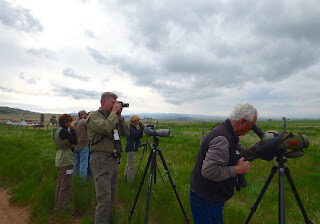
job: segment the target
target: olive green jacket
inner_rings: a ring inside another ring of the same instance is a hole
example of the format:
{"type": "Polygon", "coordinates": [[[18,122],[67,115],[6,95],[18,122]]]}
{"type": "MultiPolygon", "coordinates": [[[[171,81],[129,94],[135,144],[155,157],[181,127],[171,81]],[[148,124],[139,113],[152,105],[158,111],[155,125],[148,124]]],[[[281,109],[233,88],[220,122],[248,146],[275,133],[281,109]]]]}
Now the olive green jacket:
{"type": "Polygon", "coordinates": [[[97,111],[90,112],[88,119],[87,128],[88,137],[90,142],[90,152],[102,152],[113,153],[115,146],[114,141],[114,137],[112,133],[112,130],[116,129],[116,125],[119,123],[118,131],[120,136],[128,136],[130,133],[129,128],[124,119],[119,120],[117,115],[113,113],[108,113],[99,108],[99,110],[97,111]]]}
{"type": "Polygon", "coordinates": [[[57,167],[63,167],[67,166],[74,165],[74,153],[72,149],[72,146],[68,139],[66,139],[62,140],[59,135],[60,132],[62,128],[60,127],[56,127],[52,130],[51,137],[55,144],[57,151],[56,150],[55,165],[57,167]]]}

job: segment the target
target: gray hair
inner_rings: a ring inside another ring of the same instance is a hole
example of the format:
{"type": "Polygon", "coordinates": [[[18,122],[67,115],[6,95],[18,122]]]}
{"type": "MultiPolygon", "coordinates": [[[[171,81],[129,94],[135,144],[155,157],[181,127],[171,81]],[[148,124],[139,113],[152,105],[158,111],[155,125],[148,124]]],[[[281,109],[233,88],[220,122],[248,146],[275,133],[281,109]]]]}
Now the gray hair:
{"type": "Polygon", "coordinates": [[[81,115],[86,114],[88,113],[84,110],[82,110],[78,112],[79,119],[81,116],[81,115]]]}
{"type": "Polygon", "coordinates": [[[233,109],[229,116],[229,119],[233,121],[238,121],[242,119],[246,119],[249,123],[250,122],[254,121],[255,116],[257,116],[257,112],[256,108],[251,105],[247,103],[243,103],[245,104],[237,104],[233,109]]]}
{"type": "Polygon", "coordinates": [[[101,96],[100,104],[101,103],[102,105],[103,100],[107,100],[108,102],[109,98],[113,97],[111,98],[117,99],[118,97],[115,93],[109,92],[104,92],[101,96]]]}

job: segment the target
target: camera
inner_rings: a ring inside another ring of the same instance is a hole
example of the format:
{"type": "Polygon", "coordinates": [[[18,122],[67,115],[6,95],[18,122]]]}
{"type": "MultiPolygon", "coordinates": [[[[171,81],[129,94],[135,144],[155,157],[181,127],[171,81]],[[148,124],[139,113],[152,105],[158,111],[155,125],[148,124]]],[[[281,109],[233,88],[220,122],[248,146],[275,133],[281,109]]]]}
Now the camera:
{"type": "Polygon", "coordinates": [[[122,108],[127,107],[129,107],[129,103],[124,103],[121,101],[118,102],[120,103],[122,108]]]}
{"type": "Polygon", "coordinates": [[[168,137],[170,136],[170,130],[168,129],[163,129],[155,130],[154,125],[148,125],[144,128],[144,132],[147,137],[151,136],[168,137]]]}

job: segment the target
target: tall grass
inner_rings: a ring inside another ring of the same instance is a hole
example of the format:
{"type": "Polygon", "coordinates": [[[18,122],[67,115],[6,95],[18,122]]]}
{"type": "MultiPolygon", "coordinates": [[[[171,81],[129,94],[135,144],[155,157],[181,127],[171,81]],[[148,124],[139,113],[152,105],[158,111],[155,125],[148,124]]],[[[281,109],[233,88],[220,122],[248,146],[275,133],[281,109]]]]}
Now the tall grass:
{"type": "MultiPolygon", "coordinates": [[[[15,129],[8,129],[4,125],[0,129],[0,184],[11,188],[11,201],[19,205],[30,205],[30,223],[68,223],[72,222],[87,223],[93,223],[96,202],[95,197],[94,186],[91,180],[85,182],[75,177],[72,199],[72,210],[74,215],[52,216],[52,212],[54,204],[54,193],[56,184],[57,172],[54,166],[55,149],[47,131],[29,130],[19,131],[15,129]]],[[[192,219],[189,203],[190,174],[194,165],[199,147],[202,123],[160,123],[159,128],[170,128],[171,136],[167,138],[160,138],[159,147],[162,151],[178,193],[188,217],[192,219]]],[[[310,147],[305,150],[305,156],[295,159],[288,159],[287,165],[290,169],[294,182],[310,219],[315,223],[320,223],[320,154],[319,150],[320,141],[317,136],[320,129],[319,124],[313,121],[306,122],[288,122],[287,127],[289,131],[299,131],[309,137],[310,147]]],[[[252,168],[247,177],[248,187],[235,193],[234,197],[227,202],[224,209],[224,217],[225,223],[244,223],[268,176],[272,167],[277,162],[256,160],[250,163],[252,168]]],[[[152,186],[148,221],[152,223],[185,223],[185,220],[169,180],[158,156],[157,164],[164,181],[163,182],[157,170],[157,183],[152,186]]],[[[126,163],[126,157],[124,152],[119,169],[119,177],[117,194],[118,198],[115,206],[111,223],[127,223],[129,214],[140,183],[150,151],[144,155],[135,185],[124,182],[123,176],[126,163]]],[[[276,175],[267,190],[257,210],[252,218],[251,223],[277,223],[278,217],[278,175],[276,175]]],[[[287,223],[304,223],[303,218],[287,180],[285,178],[285,197],[286,217],[287,223]]],[[[146,195],[149,179],[148,172],[134,212],[131,223],[143,223],[146,203],[146,195]]],[[[265,130],[271,129],[281,132],[282,122],[260,122],[259,125],[265,130]]],[[[250,133],[239,140],[244,146],[249,145],[255,142],[257,138],[254,133],[250,133]]],[[[216,123],[206,123],[206,134],[213,127],[216,123]]],[[[141,153],[141,149],[136,155],[136,164],[138,164],[141,153]]],[[[149,137],[148,141],[153,141],[149,137]]]]}

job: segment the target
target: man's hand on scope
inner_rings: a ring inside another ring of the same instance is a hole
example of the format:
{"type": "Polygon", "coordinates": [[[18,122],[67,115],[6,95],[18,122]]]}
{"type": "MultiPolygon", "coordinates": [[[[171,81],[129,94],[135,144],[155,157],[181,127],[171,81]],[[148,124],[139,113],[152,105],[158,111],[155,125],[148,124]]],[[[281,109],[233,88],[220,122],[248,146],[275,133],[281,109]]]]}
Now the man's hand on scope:
{"type": "MultiPolygon", "coordinates": [[[[267,133],[271,133],[275,135],[276,135],[280,134],[276,131],[272,130],[268,130],[268,131],[265,132],[267,133]]],[[[261,139],[260,139],[254,144],[257,144],[261,142],[261,139]]]]}
{"type": "Polygon", "coordinates": [[[278,132],[273,130],[269,130],[265,132],[268,133],[272,133],[277,135],[278,133],[278,132]]]}
{"type": "Polygon", "coordinates": [[[247,174],[250,170],[250,162],[248,161],[244,161],[244,158],[243,157],[239,159],[237,165],[235,166],[236,172],[236,174],[247,174]]]}

